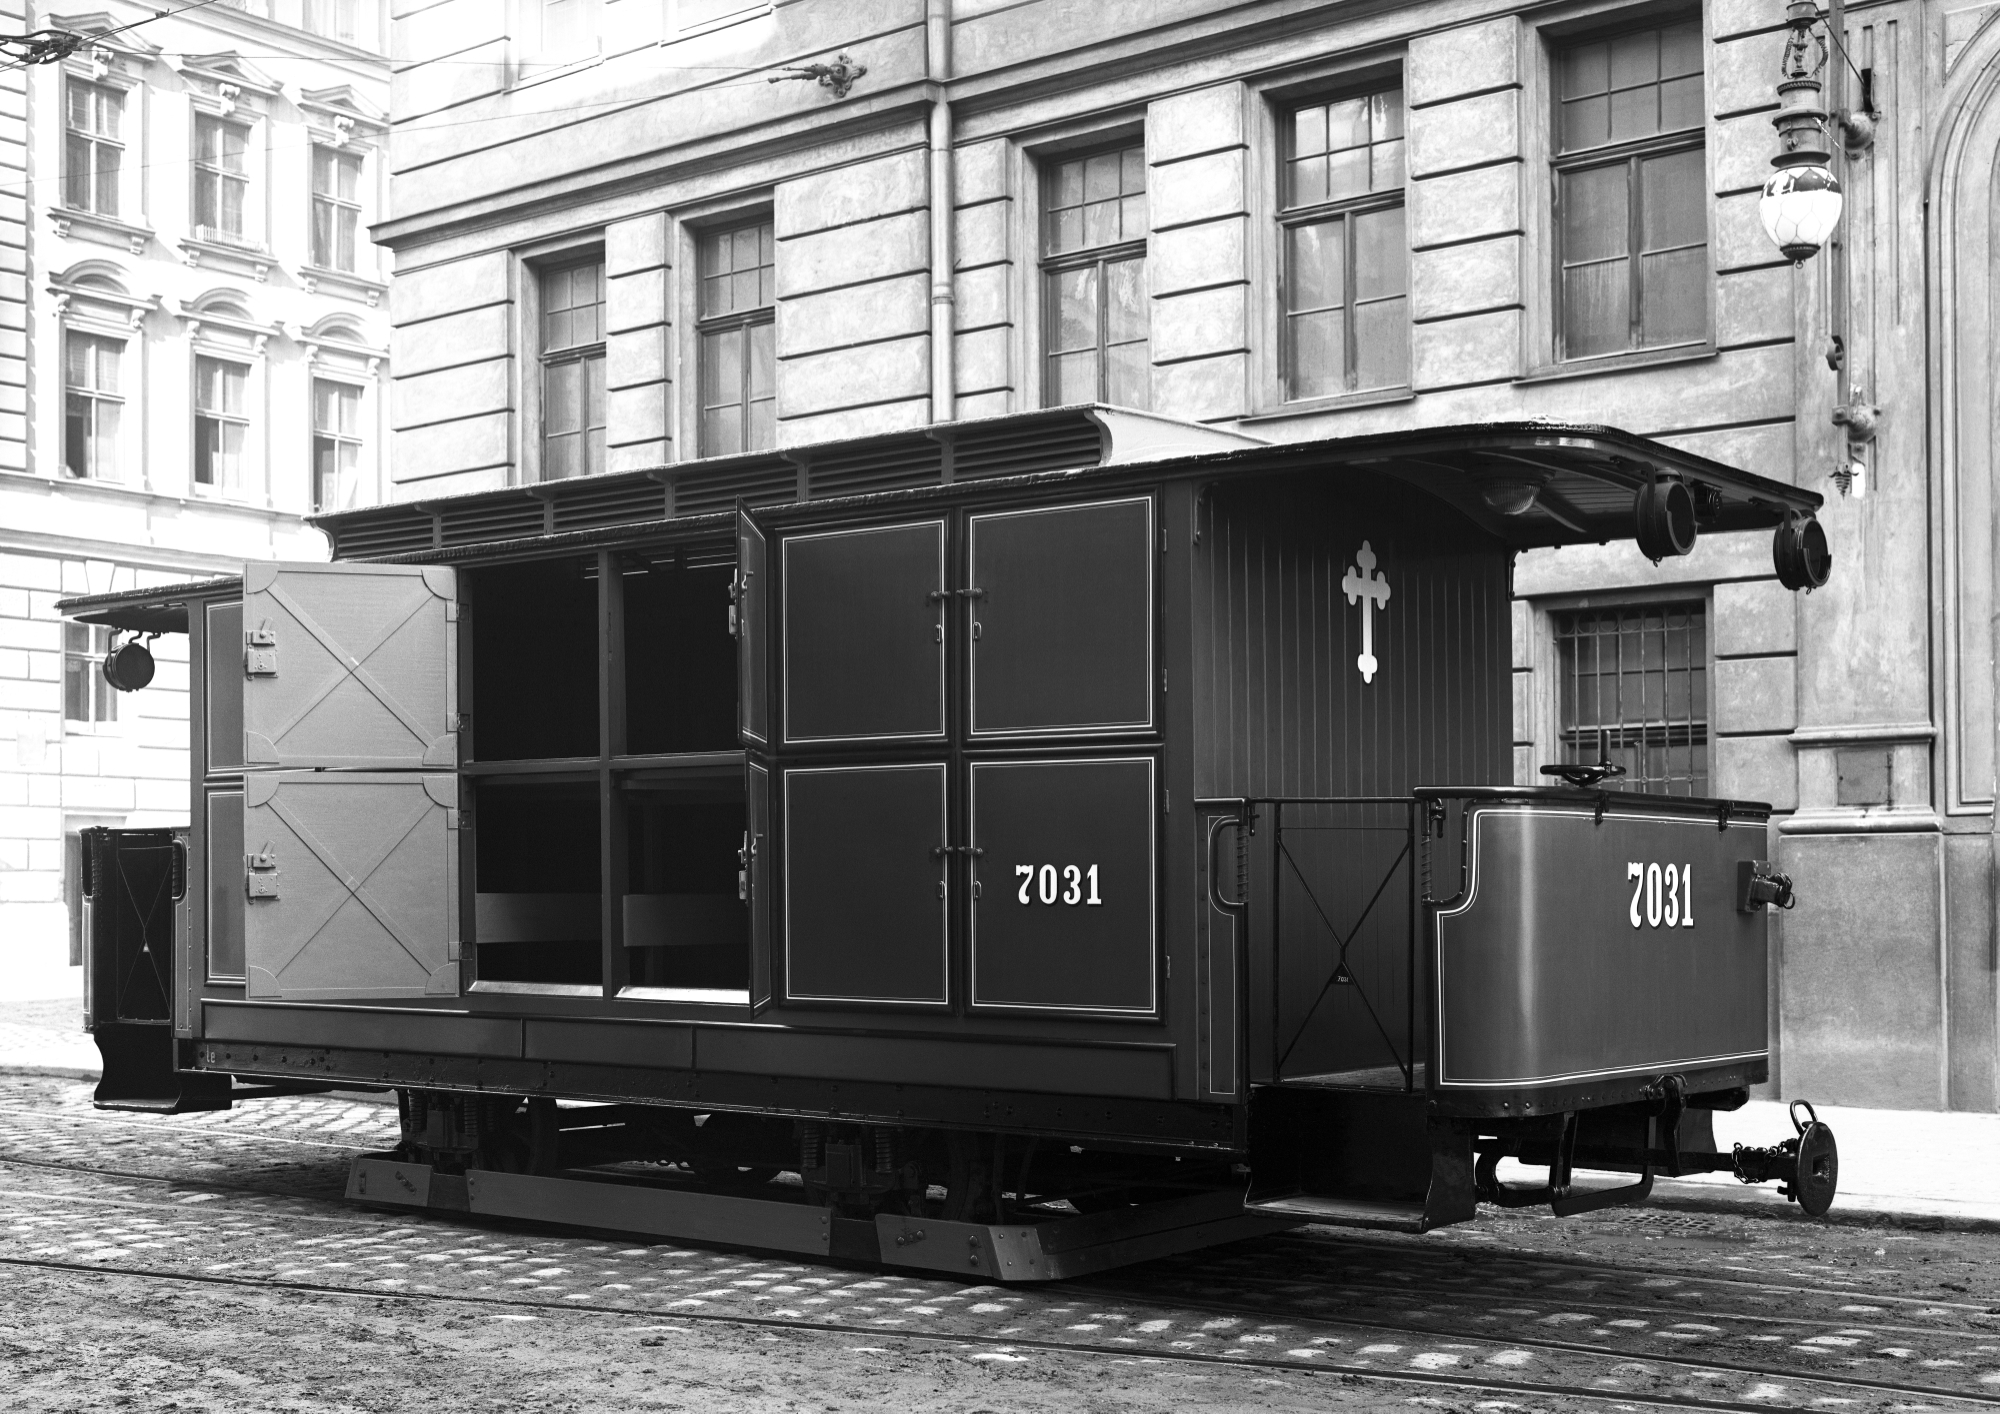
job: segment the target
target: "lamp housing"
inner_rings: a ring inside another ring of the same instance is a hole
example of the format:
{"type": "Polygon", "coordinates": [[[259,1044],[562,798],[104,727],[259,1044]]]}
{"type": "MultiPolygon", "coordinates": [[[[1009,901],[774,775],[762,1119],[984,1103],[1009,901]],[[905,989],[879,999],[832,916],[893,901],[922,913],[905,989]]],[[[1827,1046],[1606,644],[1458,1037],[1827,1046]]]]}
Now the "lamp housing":
{"type": "Polygon", "coordinates": [[[1684,481],[1671,478],[1655,478],[1639,488],[1634,498],[1635,534],[1641,552],[1656,563],[1668,556],[1684,556],[1692,551],[1698,536],[1696,504],[1692,493],[1684,481]]]}
{"type": "Polygon", "coordinates": [[[1816,517],[1788,517],[1774,532],[1773,559],[1778,578],[1785,588],[1792,590],[1809,590],[1823,586],[1829,579],[1832,559],[1826,533],[1816,517]]]}
{"type": "Polygon", "coordinates": [[[113,688],[121,692],[133,692],[145,688],[153,679],[155,672],[154,659],[146,646],[134,638],[111,649],[106,655],[102,667],[104,677],[113,688]]]}
{"type": "Polygon", "coordinates": [[[1767,235],[1787,258],[1798,264],[1816,254],[1835,231],[1845,200],[1838,180],[1826,165],[1811,164],[1781,167],[1766,181],[1759,203],[1759,215],[1767,235]]]}

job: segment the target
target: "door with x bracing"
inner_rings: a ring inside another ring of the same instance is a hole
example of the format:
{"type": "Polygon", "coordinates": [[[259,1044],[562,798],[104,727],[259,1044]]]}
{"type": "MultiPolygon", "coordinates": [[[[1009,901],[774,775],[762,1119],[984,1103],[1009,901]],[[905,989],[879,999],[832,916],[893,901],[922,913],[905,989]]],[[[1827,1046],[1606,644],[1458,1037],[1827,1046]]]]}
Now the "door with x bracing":
{"type": "Polygon", "coordinates": [[[454,572],[434,565],[247,564],[243,606],[244,738],[243,875],[247,993],[253,999],[319,999],[456,995],[460,989],[457,737],[457,598],[454,572]]]}
{"type": "Polygon", "coordinates": [[[250,767],[453,770],[457,765],[457,597],[454,571],[438,566],[253,563],[244,572],[244,762],[250,767]]]}

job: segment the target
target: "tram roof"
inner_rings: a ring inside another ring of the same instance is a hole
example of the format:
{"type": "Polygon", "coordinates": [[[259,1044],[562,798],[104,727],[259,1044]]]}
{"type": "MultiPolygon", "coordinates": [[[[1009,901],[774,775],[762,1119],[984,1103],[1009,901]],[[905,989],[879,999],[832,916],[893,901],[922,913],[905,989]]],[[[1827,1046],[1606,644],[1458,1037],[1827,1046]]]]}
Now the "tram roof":
{"type": "MultiPolygon", "coordinates": [[[[1366,471],[1410,482],[1452,506],[1514,549],[1603,542],[1634,536],[1634,492],[1654,477],[1679,477],[1697,491],[1704,532],[1767,529],[1822,506],[1821,495],[1614,427],[1546,422],[1502,422],[1410,429],[1305,441],[1268,442],[1248,434],[1126,409],[1091,405],[1006,415],[758,453],[708,458],[645,470],[463,493],[325,514],[311,519],[332,541],[336,560],[442,563],[662,537],[676,539],[713,536],[745,505],[781,523],[795,515],[922,504],[979,490],[1058,488],[1140,480],[1366,471]],[[1531,485],[1531,504],[1517,508],[1531,485]]],[[[217,578],[148,589],[64,599],[57,608],[72,619],[143,632],[186,631],[187,603],[229,596],[237,581],[217,578]]]]}

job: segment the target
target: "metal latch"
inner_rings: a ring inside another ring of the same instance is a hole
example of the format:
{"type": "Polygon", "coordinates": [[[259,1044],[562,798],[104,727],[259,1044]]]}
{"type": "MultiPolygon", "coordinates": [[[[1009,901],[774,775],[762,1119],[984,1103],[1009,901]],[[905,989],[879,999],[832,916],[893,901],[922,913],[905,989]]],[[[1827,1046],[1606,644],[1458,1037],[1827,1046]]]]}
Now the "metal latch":
{"type": "Polygon", "coordinates": [[[278,672],[277,655],[277,637],[274,629],[267,624],[246,631],[245,670],[246,676],[276,676],[278,672]]]}
{"type": "Polygon", "coordinates": [[[275,899],[279,897],[279,877],[275,855],[266,850],[246,856],[246,894],[249,899],[275,899]]]}

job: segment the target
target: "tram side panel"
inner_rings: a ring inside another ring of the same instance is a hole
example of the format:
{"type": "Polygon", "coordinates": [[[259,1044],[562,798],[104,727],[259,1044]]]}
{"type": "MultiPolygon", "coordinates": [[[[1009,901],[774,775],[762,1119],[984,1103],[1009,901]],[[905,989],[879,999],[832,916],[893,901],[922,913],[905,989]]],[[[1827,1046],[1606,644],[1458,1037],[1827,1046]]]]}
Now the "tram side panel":
{"type": "Polygon", "coordinates": [[[1763,1080],[1767,1066],[1767,920],[1764,905],[1745,898],[1743,873],[1767,851],[1767,809],[1614,796],[1603,811],[1582,796],[1469,806],[1463,893],[1435,911],[1434,942],[1437,1094],[1458,1113],[1515,1117],[1633,1101],[1665,1076],[1679,1076],[1689,1093],[1732,1089],[1763,1080]]]}

